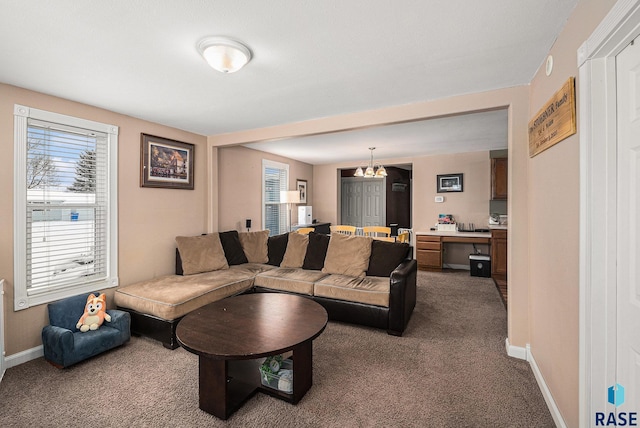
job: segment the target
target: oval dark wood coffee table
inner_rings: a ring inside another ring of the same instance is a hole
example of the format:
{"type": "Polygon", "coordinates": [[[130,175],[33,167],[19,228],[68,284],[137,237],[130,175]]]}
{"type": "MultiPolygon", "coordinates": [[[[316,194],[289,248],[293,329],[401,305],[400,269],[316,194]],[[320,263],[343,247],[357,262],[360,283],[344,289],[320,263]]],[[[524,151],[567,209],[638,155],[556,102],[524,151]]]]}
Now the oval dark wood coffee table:
{"type": "Polygon", "coordinates": [[[324,331],[328,320],[327,312],[322,306],[310,299],[294,295],[274,293],[256,293],[231,297],[205,306],[186,315],[179,323],[176,330],[177,340],[185,349],[199,356],[199,408],[221,419],[226,419],[259,390],[294,404],[300,400],[312,385],[312,341],[324,331]],[[290,394],[261,385],[259,369],[262,357],[280,354],[289,351],[293,351],[293,390],[290,394]]]}

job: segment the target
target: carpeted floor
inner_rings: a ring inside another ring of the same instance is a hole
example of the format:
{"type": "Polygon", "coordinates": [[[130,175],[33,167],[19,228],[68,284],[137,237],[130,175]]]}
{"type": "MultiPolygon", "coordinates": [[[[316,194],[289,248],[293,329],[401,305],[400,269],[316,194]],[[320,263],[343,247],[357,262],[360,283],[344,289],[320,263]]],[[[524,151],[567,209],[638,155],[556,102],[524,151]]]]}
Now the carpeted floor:
{"type": "Polygon", "coordinates": [[[207,426],[264,427],[553,427],[554,423],[527,362],[507,357],[505,351],[506,313],[496,288],[491,279],[470,277],[468,272],[418,273],[418,302],[404,337],[392,337],[384,331],[353,325],[330,322],[325,331],[314,343],[314,385],[298,405],[294,406],[263,394],[256,394],[225,423],[198,409],[198,374],[197,357],[181,349],[170,351],[149,339],[133,338],[127,345],[65,370],[58,370],[40,358],[7,370],[0,387],[0,427],[186,427],[207,426]]]}

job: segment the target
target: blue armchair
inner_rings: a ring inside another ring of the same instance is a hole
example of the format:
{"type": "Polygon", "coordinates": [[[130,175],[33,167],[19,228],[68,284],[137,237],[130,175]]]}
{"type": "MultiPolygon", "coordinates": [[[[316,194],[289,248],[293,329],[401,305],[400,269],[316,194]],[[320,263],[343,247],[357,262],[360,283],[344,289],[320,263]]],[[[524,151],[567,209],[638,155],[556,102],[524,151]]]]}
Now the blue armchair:
{"type": "Polygon", "coordinates": [[[130,313],[118,310],[107,310],[112,322],[105,322],[98,329],[85,332],[80,332],[76,327],[77,322],[83,314],[89,293],[75,296],[48,304],[48,309],[50,325],[45,326],[42,331],[42,339],[45,359],[57,367],[62,368],[67,367],[103,352],[126,343],[130,338],[130,313]]]}

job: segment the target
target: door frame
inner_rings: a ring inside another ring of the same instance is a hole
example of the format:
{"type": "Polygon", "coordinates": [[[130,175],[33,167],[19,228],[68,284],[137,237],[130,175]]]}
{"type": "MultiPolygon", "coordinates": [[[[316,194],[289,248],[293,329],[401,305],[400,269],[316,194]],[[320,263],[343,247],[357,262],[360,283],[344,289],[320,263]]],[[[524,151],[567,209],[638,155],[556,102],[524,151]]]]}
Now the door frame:
{"type": "Polygon", "coordinates": [[[640,33],[640,0],[619,0],[585,42],[579,48],[577,54],[579,74],[580,162],[580,197],[579,362],[579,426],[590,426],[595,412],[613,411],[606,401],[606,389],[616,381],[617,312],[616,291],[616,223],[617,133],[615,56],[640,33]]]}

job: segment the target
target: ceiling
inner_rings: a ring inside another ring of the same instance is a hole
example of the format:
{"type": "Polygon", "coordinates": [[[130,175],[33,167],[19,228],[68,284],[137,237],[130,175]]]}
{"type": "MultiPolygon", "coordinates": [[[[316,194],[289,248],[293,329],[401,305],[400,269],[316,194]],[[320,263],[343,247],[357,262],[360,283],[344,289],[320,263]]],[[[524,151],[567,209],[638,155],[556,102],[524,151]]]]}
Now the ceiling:
{"type": "Polygon", "coordinates": [[[367,165],[370,155],[368,148],[374,147],[374,161],[423,156],[430,155],[488,150],[507,149],[507,110],[489,111],[390,125],[295,138],[250,144],[244,146],[268,152],[316,165],[343,162],[358,162],[362,167],[367,165]]]}
{"type": "MultiPolygon", "coordinates": [[[[175,0],[56,0],[0,0],[0,82],[104,108],[112,111],[209,136],[419,102],[530,83],[578,0],[454,0],[443,2],[419,0],[322,0],[273,0],[267,1],[175,0]],[[248,45],[254,55],[249,65],[235,74],[222,74],[211,69],[197,52],[196,44],[201,38],[218,35],[231,37],[248,45]]],[[[331,134],[250,145],[314,164],[369,158],[367,147],[376,146],[376,158],[397,158],[411,155],[506,148],[506,110],[331,134]]]]}

